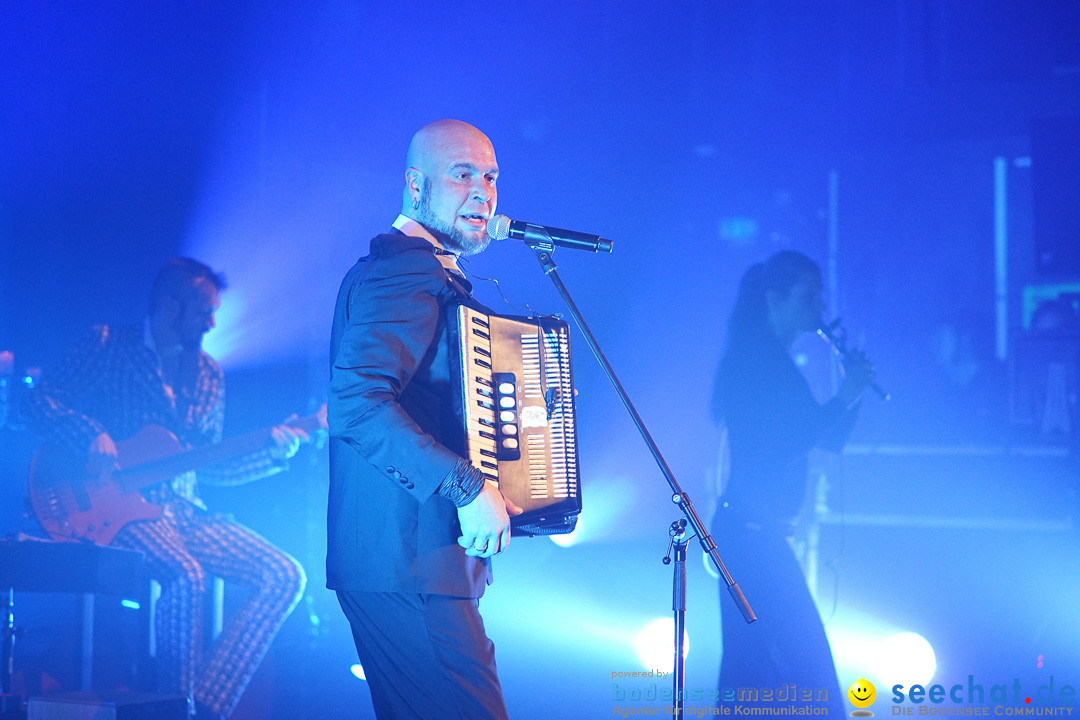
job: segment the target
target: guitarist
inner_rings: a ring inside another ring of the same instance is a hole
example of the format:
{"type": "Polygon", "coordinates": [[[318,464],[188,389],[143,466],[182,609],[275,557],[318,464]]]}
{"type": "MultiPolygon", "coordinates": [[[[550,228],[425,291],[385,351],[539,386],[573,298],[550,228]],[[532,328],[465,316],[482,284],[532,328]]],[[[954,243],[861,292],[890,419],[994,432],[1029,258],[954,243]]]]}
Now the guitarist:
{"type": "MultiPolygon", "coordinates": [[[[126,523],[110,544],[144,552],[151,575],[163,586],[156,612],[159,691],[183,693],[194,700],[200,719],[229,716],[278,630],[303,593],[306,575],[297,561],[250,530],[224,517],[208,512],[198,495],[194,473],[187,473],[142,493],[163,509],[159,518],[126,523]],[[229,623],[211,652],[204,656],[203,616],[209,574],[251,588],[250,598],[229,623]]],[[[190,258],[174,258],[160,269],[152,286],[148,315],[141,326],[97,327],[23,402],[26,421],[40,436],[85,460],[92,475],[108,476],[118,464],[117,442],[154,423],[167,428],[187,447],[200,447],[222,440],[224,397],[223,372],[202,347],[203,336],[213,327],[224,279],[207,266],[190,258]]],[[[240,484],[281,471],[306,437],[305,431],[282,425],[273,429],[271,441],[263,450],[199,471],[200,479],[216,484],[240,484]]]]}

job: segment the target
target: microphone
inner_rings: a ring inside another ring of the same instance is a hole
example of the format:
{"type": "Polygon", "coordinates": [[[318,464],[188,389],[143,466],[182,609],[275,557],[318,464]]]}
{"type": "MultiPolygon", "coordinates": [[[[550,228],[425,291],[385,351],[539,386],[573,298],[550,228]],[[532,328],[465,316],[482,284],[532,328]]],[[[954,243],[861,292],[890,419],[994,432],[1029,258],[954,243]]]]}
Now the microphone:
{"type": "Polygon", "coordinates": [[[513,220],[504,215],[496,215],[487,222],[487,232],[492,239],[499,240],[510,238],[523,240],[528,245],[550,248],[557,246],[595,252],[611,252],[613,244],[611,240],[601,238],[597,235],[579,232],[513,220]]]}

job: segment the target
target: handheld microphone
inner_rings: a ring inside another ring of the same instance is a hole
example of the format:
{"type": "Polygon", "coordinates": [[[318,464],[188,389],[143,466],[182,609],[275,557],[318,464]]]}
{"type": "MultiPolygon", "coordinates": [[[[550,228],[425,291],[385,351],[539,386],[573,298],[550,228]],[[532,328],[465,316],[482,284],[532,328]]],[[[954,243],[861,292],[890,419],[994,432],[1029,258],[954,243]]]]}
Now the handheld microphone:
{"type": "Polygon", "coordinates": [[[499,240],[510,238],[523,240],[527,245],[551,248],[557,246],[595,252],[611,252],[613,244],[611,240],[601,238],[597,235],[579,232],[513,220],[504,215],[496,215],[487,222],[487,232],[492,239],[499,240]]]}

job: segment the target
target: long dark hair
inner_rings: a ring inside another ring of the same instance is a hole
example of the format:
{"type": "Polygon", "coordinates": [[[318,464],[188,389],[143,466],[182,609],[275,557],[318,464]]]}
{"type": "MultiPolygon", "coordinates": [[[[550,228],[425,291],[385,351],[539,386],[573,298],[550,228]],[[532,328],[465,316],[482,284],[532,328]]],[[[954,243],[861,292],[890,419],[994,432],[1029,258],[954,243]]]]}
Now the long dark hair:
{"type": "Polygon", "coordinates": [[[776,253],[763,262],[756,263],[745,272],[740,282],[735,304],[728,321],[728,348],[747,342],[759,341],[769,333],[767,297],[769,291],[784,296],[797,284],[810,274],[820,278],[821,272],[818,264],[800,251],[787,250],[776,253]]]}
{"type": "Polygon", "coordinates": [[[776,341],[769,323],[767,295],[771,292],[783,296],[790,292],[792,288],[809,275],[820,277],[821,272],[818,264],[804,254],[797,251],[786,250],[776,253],[763,262],[752,265],[744,274],[740,282],[735,303],[728,321],[727,345],[725,356],[718,369],[712,397],[712,415],[718,424],[722,422],[725,412],[724,380],[723,376],[726,362],[732,353],[748,352],[752,354],[776,341]]]}

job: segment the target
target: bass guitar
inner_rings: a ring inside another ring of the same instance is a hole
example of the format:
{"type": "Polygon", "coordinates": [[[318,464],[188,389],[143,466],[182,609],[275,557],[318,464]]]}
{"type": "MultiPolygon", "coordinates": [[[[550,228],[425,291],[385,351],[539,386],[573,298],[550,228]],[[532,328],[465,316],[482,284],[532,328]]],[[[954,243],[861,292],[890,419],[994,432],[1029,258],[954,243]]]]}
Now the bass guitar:
{"type": "MultiPolygon", "coordinates": [[[[159,518],[163,508],[146,500],[138,490],[162,483],[183,473],[241,457],[267,447],[271,440],[273,428],[267,428],[231,438],[222,442],[192,449],[185,448],[172,432],[159,425],[148,425],[128,439],[116,442],[118,453],[117,469],[100,476],[89,472],[83,459],[56,445],[47,443],[39,448],[31,461],[28,484],[29,505],[36,519],[53,540],[91,542],[98,545],[108,545],[120,530],[130,522],[159,518]]],[[[319,412],[307,417],[290,420],[282,424],[307,432],[309,442],[327,431],[326,408],[324,404],[319,412]]]]}

